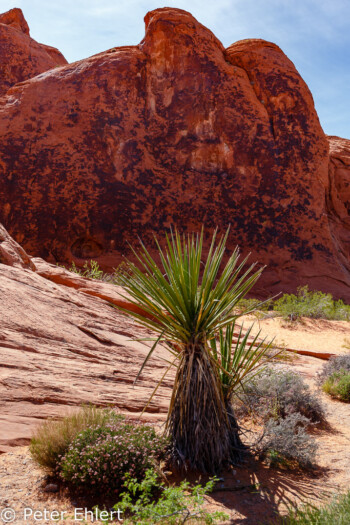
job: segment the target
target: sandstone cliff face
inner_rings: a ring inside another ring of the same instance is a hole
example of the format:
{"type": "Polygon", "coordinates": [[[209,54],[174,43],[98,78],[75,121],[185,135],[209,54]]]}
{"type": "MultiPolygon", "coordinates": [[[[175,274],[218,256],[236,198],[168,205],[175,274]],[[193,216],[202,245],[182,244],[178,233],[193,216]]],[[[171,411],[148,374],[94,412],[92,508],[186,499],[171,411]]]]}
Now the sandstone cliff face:
{"type": "Polygon", "coordinates": [[[116,266],[138,236],[151,245],[153,231],[160,235],[173,224],[183,230],[198,230],[204,223],[208,231],[217,225],[222,232],[231,224],[229,247],[240,245],[244,252],[252,251],[252,258],[269,266],[254,293],[264,295],[281,291],[290,291],[305,283],[350,301],[350,263],[345,253],[339,258],[339,243],[346,245],[339,228],[334,228],[334,208],[330,209],[329,145],[319,123],[310,92],[291,62],[276,45],[258,39],[237,42],[226,50],[214,35],[185,11],[163,8],[146,15],[146,35],[140,45],[116,48],[73,64],[58,68],[14,86],[0,100],[0,219],[14,236],[30,253],[52,260],[80,263],[94,257],[106,270],[116,266]]]}
{"type": "Polygon", "coordinates": [[[333,136],[328,137],[330,146],[329,187],[328,185],[327,206],[330,216],[330,226],[333,237],[337,246],[340,259],[346,265],[350,259],[350,140],[340,138],[333,136]]]}
{"type": "Polygon", "coordinates": [[[38,43],[30,37],[28,25],[20,9],[15,8],[5,13],[0,15],[0,96],[6,93],[8,89],[16,83],[21,82],[55,67],[67,64],[67,62],[61,53],[55,48],[38,43]]]}

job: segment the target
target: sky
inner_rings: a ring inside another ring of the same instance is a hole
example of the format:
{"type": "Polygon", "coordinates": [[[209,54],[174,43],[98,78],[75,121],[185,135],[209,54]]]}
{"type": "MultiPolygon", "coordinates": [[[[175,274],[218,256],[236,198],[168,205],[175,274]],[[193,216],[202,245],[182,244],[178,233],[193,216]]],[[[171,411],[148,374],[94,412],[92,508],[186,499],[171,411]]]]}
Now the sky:
{"type": "Polygon", "coordinates": [[[156,0],[0,0],[0,13],[17,6],[21,8],[30,28],[31,35],[35,40],[58,48],[70,62],[84,58],[113,47],[138,44],[144,36],[144,16],[150,10],[160,7],[177,7],[189,11],[216,35],[226,47],[239,40],[247,38],[260,38],[277,43],[292,61],[311,90],[323,129],[327,134],[350,138],[350,0],[219,0],[167,1],[156,0]]]}

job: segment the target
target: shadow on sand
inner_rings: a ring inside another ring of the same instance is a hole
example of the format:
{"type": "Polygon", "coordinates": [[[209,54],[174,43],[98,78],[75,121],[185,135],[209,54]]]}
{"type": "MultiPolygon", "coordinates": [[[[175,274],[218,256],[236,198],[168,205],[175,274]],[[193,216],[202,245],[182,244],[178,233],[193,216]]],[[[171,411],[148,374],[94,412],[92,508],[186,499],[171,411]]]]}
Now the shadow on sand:
{"type": "Polygon", "coordinates": [[[281,516],[286,513],[287,508],[296,507],[308,502],[317,505],[330,492],[330,487],[325,487],[324,481],[326,472],[324,469],[318,468],[306,471],[292,471],[285,469],[270,468],[257,459],[249,457],[244,464],[232,471],[227,471],[211,496],[216,503],[225,506],[227,510],[231,514],[230,523],[234,524],[255,525],[262,525],[274,523],[281,523],[281,516]]]}

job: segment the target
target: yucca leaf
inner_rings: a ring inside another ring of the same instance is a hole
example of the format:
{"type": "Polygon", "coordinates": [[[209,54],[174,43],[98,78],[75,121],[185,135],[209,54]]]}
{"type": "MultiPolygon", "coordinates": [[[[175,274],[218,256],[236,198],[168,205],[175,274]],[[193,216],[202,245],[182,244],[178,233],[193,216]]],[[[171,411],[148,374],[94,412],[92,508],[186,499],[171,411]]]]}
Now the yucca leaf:
{"type": "Polygon", "coordinates": [[[162,332],[154,343],[146,357],[136,377],[134,381],[134,385],[136,383],[144,368],[152,354],[160,340],[163,335],[164,332],[162,332]]]}

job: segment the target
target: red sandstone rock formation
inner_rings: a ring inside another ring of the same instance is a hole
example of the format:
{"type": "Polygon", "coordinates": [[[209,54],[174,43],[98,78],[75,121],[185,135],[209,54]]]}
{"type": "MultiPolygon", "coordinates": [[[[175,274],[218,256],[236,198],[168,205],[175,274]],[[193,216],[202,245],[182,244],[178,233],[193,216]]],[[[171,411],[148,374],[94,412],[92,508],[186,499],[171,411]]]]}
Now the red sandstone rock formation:
{"type": "Polygon", "coordinates": [[[0,15],[0,96],[6,93],[8,89],[16,83],[21,82],[55,67],[67,64],[67,62],[61,53],[56,49],[52,47],[38,43],[30,37],[28,25],[20,9],[15,8],[5,13],[0,15]]]}
{"type": "Polygon", "coordinates": [[[292,63],[276,45],[260,40],[241,41],[225,49],[215,36],[185,11],[163,8],[146,14],[146,36],[139,45],[115,48],[84,60],[53,70],[14,86],[0,100],[0,219],[14,236],[30,253],[52,260],[80,263],[94,257],[106,270],[116,266],[138,236],[151,245],[153,232],[161,234],[173,224],[183,230],[199,230],[203,222],[209,231],[217,225],[222,232],[231,224],[230,249],[237,244],[267,268],[255,292],[262,295],[293,290],[299,285],[308,284],[312,288],[327,291],[350,302],[350,262],[345,250],[339,256],[339,246],[347,244],[340,218],[333,218],[336,212],[329,199],[333,179],[328,174],[329,157],[328,142],[320,126],[311,94],[292,63]]]}
{"type": "Polygon", "coordinates": [[[334,239],[337,244],[339,256],[345,267],[350,259],[350,140],[343,139],[338,137],[330,136],[328,138],[330,146],[330,158],[329,181],[327,200],[327,205],[330,215],[330,228],[334,239]]]}

